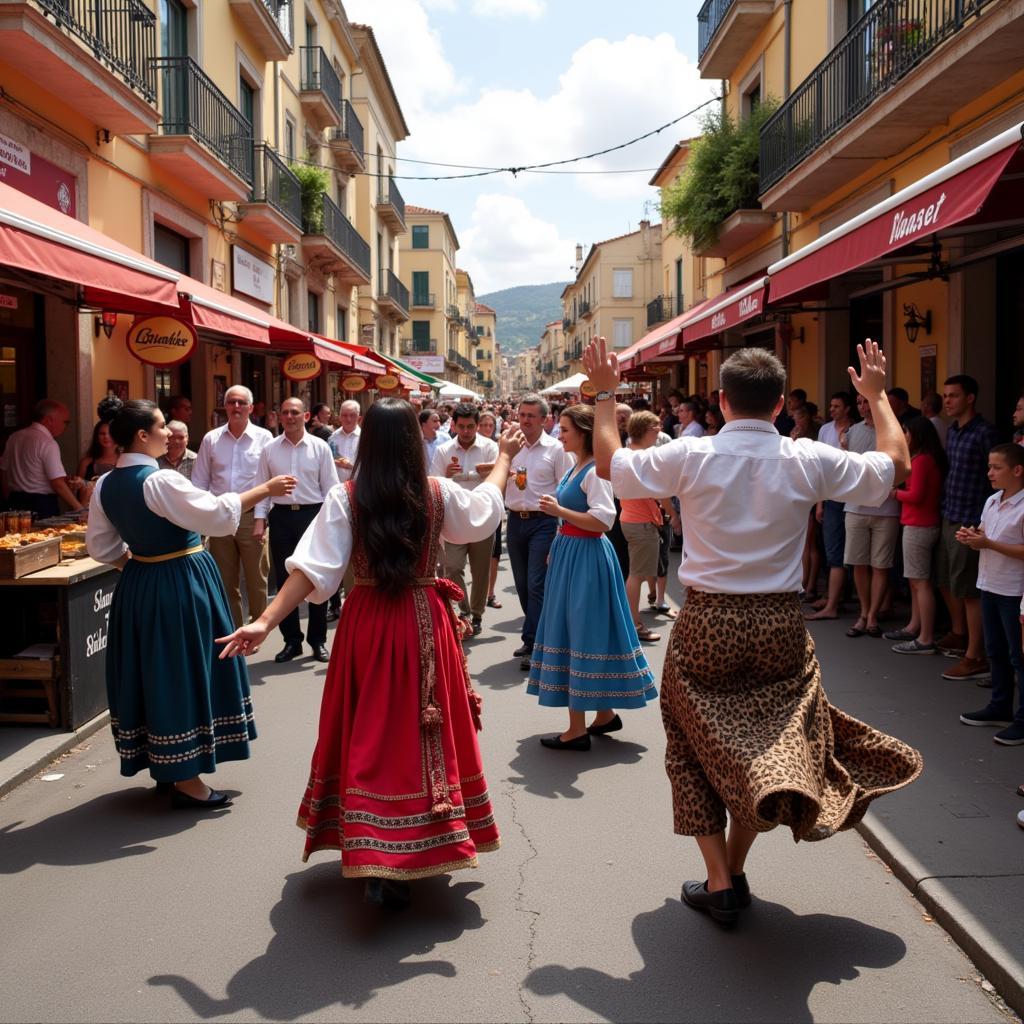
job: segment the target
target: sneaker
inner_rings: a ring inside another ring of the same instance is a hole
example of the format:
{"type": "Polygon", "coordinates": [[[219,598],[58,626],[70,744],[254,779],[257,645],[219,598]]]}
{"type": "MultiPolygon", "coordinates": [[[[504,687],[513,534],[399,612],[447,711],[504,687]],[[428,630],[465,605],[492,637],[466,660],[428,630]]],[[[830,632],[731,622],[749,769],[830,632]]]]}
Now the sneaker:
{"type": "Polygon", "coordinates": [[[933,655],[938,652],[935,644],[925,644],[921,643],[915,639],[911,639],[904,642],[898,643],[892,646],[891,650],[899,654],[916,655],[933,655]]]}
{"type": "Polygon", "coordinates": [[[995,734],[993,738],[994,742],[1004,745],[1011,746],[1024,745],[1024,722],[1014,721],[1009,727],[995,734]]]}
{"type": "Polygon", "coordinates": [[[950,680],[969,680],[984,679],[990,677],[990,671],[988,662],[986,658],[972,659],[962,656],[955,665],[942,674],[942,678],[950,680]]]}
{"type": "Polygon", "coordinates": [[[1011,718],[987,708],[977,711],[964,713],[959,716],[962,724],[973,726],[1010,727],[1014,724],[1011,718]]]}
{"type": "Polygon", "coordinates": [[[903,629],[884,632],[883,636],[884,639],[892,641],[906,642],[916,639],[917,634],[903,629]]]}
{"type": "Polygon", "coordinates": [[[961,656],[966,652],[968,639],[966,635],[957,633],[951,631],[937,641],[935,646],[944,653],[951,652],[955,652],[961,656]]]}

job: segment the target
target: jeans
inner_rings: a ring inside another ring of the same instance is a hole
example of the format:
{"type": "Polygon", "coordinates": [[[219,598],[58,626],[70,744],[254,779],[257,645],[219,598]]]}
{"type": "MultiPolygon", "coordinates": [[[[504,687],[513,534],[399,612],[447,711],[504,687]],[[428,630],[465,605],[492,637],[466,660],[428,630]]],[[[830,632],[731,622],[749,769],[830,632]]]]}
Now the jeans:
{"type": "Polygon", "coordinates": [[[1020,597],[999,595],[981,590],[981,602],[985,647],[991,670],[992,688],[989,709],[1007,718],[1013,717],[1016,722],[1024,724],[1024,654],[1022,648],[1020,614],[1020,597]],[[1018,692],[1017,715],[1013,715],[1015,682],[1018,692]]]}
{"type": "Polygon", "coordinates": [[[557,519],[547,516],[522,519],[514,512],[509,512],[506,530],[509,557],[519,601],[524,613],[522,636],[524,644],[532,648],[537,630],[543,603],[548,553],[556,534],[557,519]]]}

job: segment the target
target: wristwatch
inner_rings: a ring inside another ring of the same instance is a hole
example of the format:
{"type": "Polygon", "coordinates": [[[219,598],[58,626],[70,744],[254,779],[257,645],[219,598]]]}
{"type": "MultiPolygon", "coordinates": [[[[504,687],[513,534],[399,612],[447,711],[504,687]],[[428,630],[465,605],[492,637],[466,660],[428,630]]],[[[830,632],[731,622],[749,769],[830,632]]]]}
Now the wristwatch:
{"type": "Polygon", "coordinates": [[[614,398],[614,393],[606,390],[598,391],[594,397],[595,402],[607,400],[614,398]]]}

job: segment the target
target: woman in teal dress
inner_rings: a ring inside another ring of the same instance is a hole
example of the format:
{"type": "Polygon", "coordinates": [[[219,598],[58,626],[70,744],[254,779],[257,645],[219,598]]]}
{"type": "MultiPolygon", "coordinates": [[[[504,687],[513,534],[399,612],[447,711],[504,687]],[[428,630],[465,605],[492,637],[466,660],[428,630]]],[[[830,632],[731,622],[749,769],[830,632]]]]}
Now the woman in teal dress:
{"type": "Polygon", "coordinates": [[[560,440],[567,451],[576,457],[576,465],[563,477],[556,495],[541,497],[541,510],[562,520],[550,552],[543,607],[535,641],[527,691],[544,706],[569,708],[569,728],[561,734],[540,739],[545,747],[562,750],[590,750],[592,735],[603,735],[623,728],[615,709],[638,709],[657,696],[653,676],[644,656],[633,621],[614,549],[605,535],[616,518],[611,486],[594,473],[592,440],[594,409],[580,404],[566,409],[560,416],[560,440]],[[597,711],[593,724],[586,726],[585,712],[597,711]]]}
{"type": "Polygon", "coordinates": [[[221,661],[213,639],[234,629],[218,567],[202,545],[201,535],[224,536],[235,533],[241,513],[270,496],[288,494],[295,484],[292,477],[279,477],[241,494],[212,495],[196,488],[178,472],[158,469],[156,458],[166,453],[169,433],[156,403],[136,400],[122,404],[109,427],[122,453],[115,468],[99,479],[90,503],[87,546],[91,556],[122,570],[110,609],[106,671],[112,731],[121,761],[121,774],[130,777],[147,768],[161,791],[171,790],[173,806],[203,809],[226,806],[230,797],[207,786],[199,774],[214,771],[219,762],[249,758],[249,742],[256,737],[245,661],[221,661]]]}

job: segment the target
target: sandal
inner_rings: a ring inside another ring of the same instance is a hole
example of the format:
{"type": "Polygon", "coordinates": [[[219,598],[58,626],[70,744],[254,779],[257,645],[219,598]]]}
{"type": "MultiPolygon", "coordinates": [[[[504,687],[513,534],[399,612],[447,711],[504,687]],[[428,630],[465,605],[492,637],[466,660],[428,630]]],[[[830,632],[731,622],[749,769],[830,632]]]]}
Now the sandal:
{"type": "Polygon", "coordinates": [[[656,642],[661,640],[661,635],[653,632],[649,627],[641,624],[637,624],[636,629],[638,637],[641,641],[652,642],[656,642]]]}
{"type": "MultiPolygon", "coordinates": [[[[864,626],[860,626],[856,623],[846,630],[846,636],[852,638],[861,637],[867,633],[866,622],[864,626]]],[[[866,621],[858,618],[857,623],[862,623],[866,621]]]]}
{"type": "Polygon", "coordinates": [[[654,610],[659,614],[664,615],[671,619],[676,619],[678,614],[677,610],[673,608],[666,603],[657,605],[654,610]]]}
{"type": "Polygon", "coordinates": [[[491,608],[498,609],[502,608],[502,605],[493,594],[487,598],[486,606],[491,608]]]}
{"type": "Polygon", "coordinates": [[[649,606],[656,606],[657,600],[656,595],[654,591],[648,590],[647,599],[649,606]]]}
{"type": "Polygon", "coordinates": [[[877,623],[873,626],[868,626],[865,631],[866,635],[873,638],[880,638],[884,635],[881,628],[877,623]]]}

